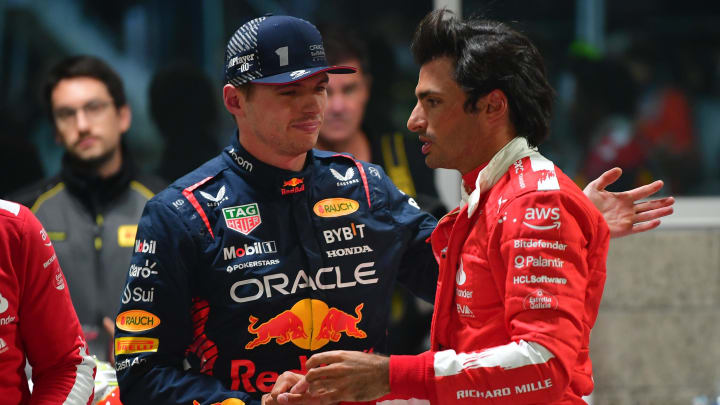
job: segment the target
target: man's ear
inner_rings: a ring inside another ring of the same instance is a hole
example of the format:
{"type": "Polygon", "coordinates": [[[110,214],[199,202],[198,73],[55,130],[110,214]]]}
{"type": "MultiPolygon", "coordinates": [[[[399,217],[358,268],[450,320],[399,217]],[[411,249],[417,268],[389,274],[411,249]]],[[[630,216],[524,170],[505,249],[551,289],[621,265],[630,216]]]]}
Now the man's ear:
{"type": "Polygon", "coordinates": [[[131,125],[132,119],[132,113],[128,104],[125,105],[118,108],[118,112],[120,127],[121,134],[126,133],[129,129],[131,125]]]}
{"type": "Polygon", "coordinates": [[[231,84],[226,84],[223,88],[223,98],[225,107],[232,115],[236,116],[240,115],[240,116],[244,115],[246,101],[246,95],[241,91],[236,88],[231,84]]]}
{"type": "Polygon", "coordinates": [[[489,121],[497,121],[498,119],[502,119],[508,115],[509,111],[509,107],[507,98],[503,91],[499,89],[493,90],[484,97],[483,97],[477,101],[476,108],[485,110],[483,111],[488,118],[489,121]]]}

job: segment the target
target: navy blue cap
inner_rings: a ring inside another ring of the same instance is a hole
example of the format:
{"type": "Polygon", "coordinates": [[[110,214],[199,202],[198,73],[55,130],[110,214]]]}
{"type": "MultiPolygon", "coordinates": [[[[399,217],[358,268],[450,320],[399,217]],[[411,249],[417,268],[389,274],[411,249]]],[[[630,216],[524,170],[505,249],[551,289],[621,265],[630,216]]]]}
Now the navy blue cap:
{"type": "Polygon", "coordinates": [[[292,16],[267,16],[254,19],[244,24],[236,31],[227,44],[225,59],[225,82],[238,86],[249,82],[263,84],[286,84],[305,79],[322,72],[345,74],[354,73],[357,69],[346,66],[328,66],[320,33],[310,22],[292,16]]]}

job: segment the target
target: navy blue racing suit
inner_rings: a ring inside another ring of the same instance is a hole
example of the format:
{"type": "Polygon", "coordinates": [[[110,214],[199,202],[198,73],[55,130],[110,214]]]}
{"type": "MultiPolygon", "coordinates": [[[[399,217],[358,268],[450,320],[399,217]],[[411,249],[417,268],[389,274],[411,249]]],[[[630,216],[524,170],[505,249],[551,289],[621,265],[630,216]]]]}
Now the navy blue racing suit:
{"type": "Polygon", "coordinates": [[[396,188],[380,166],[358,161],[349,155],[311,150],[304,169],[297,173],[270,166],[254,158],[241,147],[236,137],[220,155],[183,177],[148,202],[139,223],[135,247],[116,322],[115,349],[117,371],[122,401],[129,404],[209,404],[236,397],[248,403],[258,403],[263,394],[270,391],[279,374],[289,369],[304,373],[306,359],[316,352],[337,349],[376,352],[385,351],[390,299],[396,280],[420,297],[432,303],[437,279],[437,266],[427,240],[437,221],[396,188]]]}

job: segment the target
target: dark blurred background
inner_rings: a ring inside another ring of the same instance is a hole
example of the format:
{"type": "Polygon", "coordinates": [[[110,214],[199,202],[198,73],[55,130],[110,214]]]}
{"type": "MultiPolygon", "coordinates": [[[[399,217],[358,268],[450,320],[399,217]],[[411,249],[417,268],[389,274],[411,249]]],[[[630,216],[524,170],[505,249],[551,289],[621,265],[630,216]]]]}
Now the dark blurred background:
{"type": "MultiPolygon", "coordinates": [[[[104,2],[76,0],[0,0],[0,172],[0,196],[35,180],[58,172],[62,151],[56,144],[39,92],[47,68],[66,55],[81,53],[94,54],[108,61],[124,78],[134,120],[126,141],[144,170],[158,172],[171,180],[228,142],[233,123],[221,103],[223,51],[227,40],[239,25],[251,18],[268,13],[296,15],[317,24],[331,23],[345,25],[362,34],[369,44],[373,88],[365,124],[378,130],[403,129],[415,99],[413,93],[418,71],[407,48],[415,26],[436,4],[430,1],[209,0],[133,0],[104,2]],[[181,163],[174,171],[160,164],[166,147],[166,156],[181,163]]],[[[466,0],[458,2],[464,16],[479,15],[507,22],[529,35],[546,58],[548,72],[558,96],[551,138],[540,150],[582,185],[616,164],[627,172],[616,187],[627,188],[662,177],[668,184],[665,192],[677,195],[719,195],[720,187],[720,3],[704,1],[634,0],[514,0],[494,1],[466,0]]]]}

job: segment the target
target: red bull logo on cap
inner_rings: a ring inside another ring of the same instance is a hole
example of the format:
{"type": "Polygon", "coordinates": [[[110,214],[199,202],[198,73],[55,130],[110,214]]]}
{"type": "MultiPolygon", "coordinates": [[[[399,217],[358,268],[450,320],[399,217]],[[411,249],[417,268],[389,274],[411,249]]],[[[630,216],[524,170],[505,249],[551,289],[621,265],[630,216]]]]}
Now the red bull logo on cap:
{"type": "Polygon", "coordinates": [[[261,224],[262,222],[257,203],[252,203],[244,205],[225,208],[222,209],[227,227],[243,234],[247,235],[261,224]]]}
{"type": "Polygon", "coordinates": [[[341,339],[343,333],[348,336],[364,340],[368,335],[357,326],[362,320],[362,309],[365,304],[361,303],[355,307],[355,316],[333,307],[328,307],[326,303],[319,300],[303,299],[295,304],[292,308],[283,312],[257,327],[258,318],[250,315],[248,331],[257,336],[244,347],[248,349],[253,349],[258,346],[270,343],[273,338],[277,344],[281,345],[291,342],[302,349],[315,350],[319,349],[330,341],[337,342],[341,339]]]}

